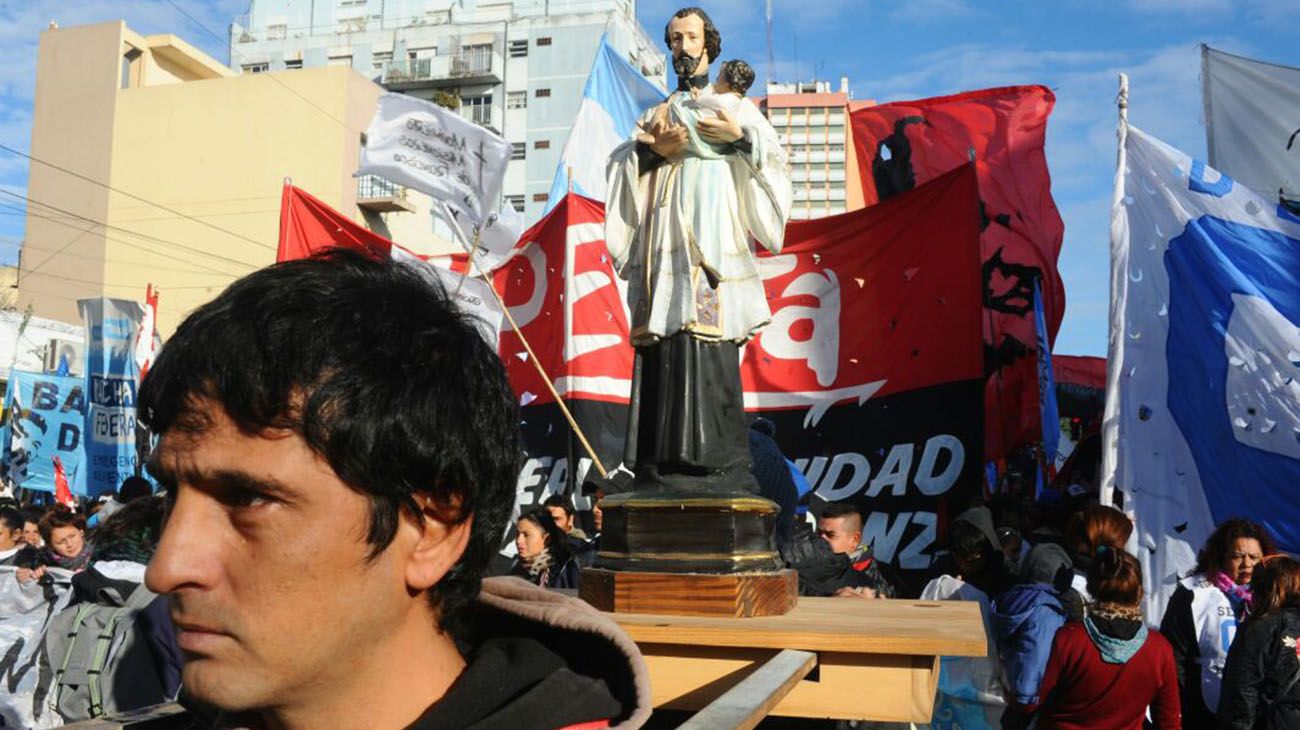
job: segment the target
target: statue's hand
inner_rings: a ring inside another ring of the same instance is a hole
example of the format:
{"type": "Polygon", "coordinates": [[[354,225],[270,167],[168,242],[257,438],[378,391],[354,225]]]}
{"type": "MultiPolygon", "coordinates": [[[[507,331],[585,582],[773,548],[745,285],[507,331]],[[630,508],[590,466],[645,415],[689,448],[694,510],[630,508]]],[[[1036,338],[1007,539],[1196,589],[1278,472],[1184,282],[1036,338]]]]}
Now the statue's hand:
{"type": "Polygon", "coordinates": [[[697,129],[701,137],[709,142],[717,144],[731,144],[743,138],[743,131],[740,126],[730,114],[724,109],[719,109],[717,119],[702,119],[697,122],[697,129]]]}
{"type": "Polygon", "coordinates": [[[657,118],[648,131],[653,140],[650,144],[651,149],[657,154],[666,159],[670,159],[680,154],[685,149],[687,142],[687,133],[683,126],[676,124],[669,124],[664,117],[657,118]]]}

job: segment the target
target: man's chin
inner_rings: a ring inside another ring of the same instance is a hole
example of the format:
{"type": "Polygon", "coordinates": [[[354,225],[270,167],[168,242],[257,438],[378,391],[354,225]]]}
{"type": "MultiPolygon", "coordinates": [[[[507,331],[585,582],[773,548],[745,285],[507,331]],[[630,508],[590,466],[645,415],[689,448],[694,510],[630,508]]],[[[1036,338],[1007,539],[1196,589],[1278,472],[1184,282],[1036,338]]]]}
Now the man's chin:
{"type": "Polygon", "coordinates": [[[182,670],[182,686],[187,697],[203,705],[225,713],[245,712],[265,704],[265,687],[260,685],[248,674],[229,666],[224,666],[217,660],[205,657],[186,658],[182,670]]]}

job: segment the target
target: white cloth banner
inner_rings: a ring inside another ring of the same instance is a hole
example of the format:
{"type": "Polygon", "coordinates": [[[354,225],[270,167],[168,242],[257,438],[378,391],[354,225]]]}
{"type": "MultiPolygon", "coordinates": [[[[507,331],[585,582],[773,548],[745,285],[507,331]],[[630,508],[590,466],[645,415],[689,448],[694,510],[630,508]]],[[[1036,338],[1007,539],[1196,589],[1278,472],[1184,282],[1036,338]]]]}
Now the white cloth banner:
{"type": "Polygon", "coordinates": [[[448,295],[454,299],[461,310],[475,318],[477,328],[494,351],[498,349],[498,336],[503,317],[503,312],[496,298],[490,290],[487,283],[476,277],[465,276],[433,263],[424,261],[399,246],[393,246],[391,258],[418,268],[422,273],[437,279],[448,295]]]}
{"type": "Polygon", "coordinates": [[[506,204],[497,211],[489,214],[481,225],[476,225],[464,215],[459,208],[449,205],[439,205],[440,215],[452,229],[461,244],[472,257],[473,273],[494,271],[506,262],[516,251],[514,247],[524,230],[524,219],[510,204],[506,204]]]}
{"type": "Polygon", "coordinates": [[[387,93],[380,96],[375,114],[366,132],[366,143],[356,175],[372,174],[424,193],[458,208],[477,225],[497,208],[504,176],[512,145],[487,129],[464,119],[454,112],[427,101],[403,94],[387,93]]]}
{"type": "Polygon", "coordinates": [[[1300,68],[1272,64],[1229,54],[1202,45],[1202,70],[1208,157],[1211,166],[1258,192],[1268,200],[1276,202],[1280,191],[1287,200],[1300,201],[1300,68]]]}
{"type": "Polygon", "coordinates": [[[1300,220],[1277,203],[1134,128],[1128,127],[1117,178],[1111,233],[1111,302],[1106,410],[1103,428],[1103,500],[1120,491],[1136,526],[1130,549],[1143,563],[1148,621],[1158,623],[1178,579],[1193,570],[1196,554],[1216,524],[1236,515],[1264,524],[1285,551],[1300,550],[1300,410],[1300,220]]]}

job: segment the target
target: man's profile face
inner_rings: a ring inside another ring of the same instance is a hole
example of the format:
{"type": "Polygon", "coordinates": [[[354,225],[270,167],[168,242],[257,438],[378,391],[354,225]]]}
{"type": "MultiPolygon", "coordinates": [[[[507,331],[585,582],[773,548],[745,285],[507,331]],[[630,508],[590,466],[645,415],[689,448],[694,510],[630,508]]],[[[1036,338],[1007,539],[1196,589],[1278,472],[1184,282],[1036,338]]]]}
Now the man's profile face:
{"type": "Polygon", "coordinates": [[[196,699],[226,711],[265,710],[313,700],[346,683],[357,673],[366,671],[366,654],[409,612],[410,600],[395,546],[410,538],[401,526],[394,544],[370,562],[365,538],[369,514],[367,497],[347,486],[294,432],[277,431],[258,436],[241,433],[219,405],[201,399],[195,408],[209,417],[211,426],[197,434],[172,429],[163,435],[149,468],[168,491],[168,512],[161,540],[146,575],[146,585],[156,593],[167,594],[179,644],[184,655],[183,684],[196,699]]]}
{"type": "MultiPolygon", "coordinates": [[[[670,48],[674,59],[678,58],[684,55],[700,59],[700,66],[706,65],[713,59],[708,59],[705,44],[704,22],[699,16],[692,13],[684,17],[675,17],[670,21],[668,31],[670,48]]],[[[698,68],[694,73],[699,73],[698,68]]]]}
{"type": "Polygon", "coordinates": [[[847,554],[857,548],[861,537],[861,527],[857,524],[857,520],[851,516],[837,517],[822,517],[817,520],[817,533],[822,539],[826,540],[835,554],[847,554]]]}
{"type": "Polygon", "coordinates": [[[547,509],[556,524],[562,532],[567,533],[571,532],[573,525],[572,519],[564,508],[560,506],[548,506],[547,509]]]}

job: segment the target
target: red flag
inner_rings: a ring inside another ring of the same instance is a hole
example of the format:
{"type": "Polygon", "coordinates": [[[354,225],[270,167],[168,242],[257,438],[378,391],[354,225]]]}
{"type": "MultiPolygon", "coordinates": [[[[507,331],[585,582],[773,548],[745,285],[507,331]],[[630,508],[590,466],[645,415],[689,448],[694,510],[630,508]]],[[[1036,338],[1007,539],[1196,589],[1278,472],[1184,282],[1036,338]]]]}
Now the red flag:
{"type": "Polygon", "coordinates": [[[58,503],[66,506],[70,509],[75,510],[76,503],[70,488],[61,459],[55,455],[52,459],[54,470],[55,492],[55,498],[58,503]]]}
{"type": "Polygon", "coordinates": [[[152,283],[147,286],[145,305],[143,309],[143,316],[136,333],[136,341],[134,351],[134,357],[139,371],[138,379],[142,382],[150,367],[157,351],[157,337],[156,324],[157,320],[158,292],[152,289],[152,283]]]}
{"type": "Polygon", "coordinates": [[[1055,381],[1059,385],[1072,384],[1098,390],[1104,391],[1106,386],[1106,359],[1098,357],[1058,355],[1053,354],[1052,363],[1055,381]]]}
{"type": "Polygon", "coordinates": [[[353,249],[368,253],[378,258],[388,258],[394,245],[392,241],[374,233],[341,214],[322,201],[286,181],[283,188],[279,238],[276,262],[308,257],[320,250],[337,247],[353,249]]]}
{"type": "Polygon", "coordinates": [[[888,198],[972,160],[978,172],[982,210],[981,255],[983,260],[985,313],[983,324],[986,355],[986,458],[996,459],[1018,444],[1039,440],[1040,423],[1038,408],[1032,289],[1033,277],[1041,277],[1045,313],[1050,336],[1054,339],[1064,312],[1064,291],[1056,264],[1065,228],[1051,195],[1044,146],[1047,119],[1054,105],[1054,94],[1044,86],[1021,86],[982,90],[944,97],[866,107],[852,112],[851,121],[866,203],[870,204],[888,198]]]}

